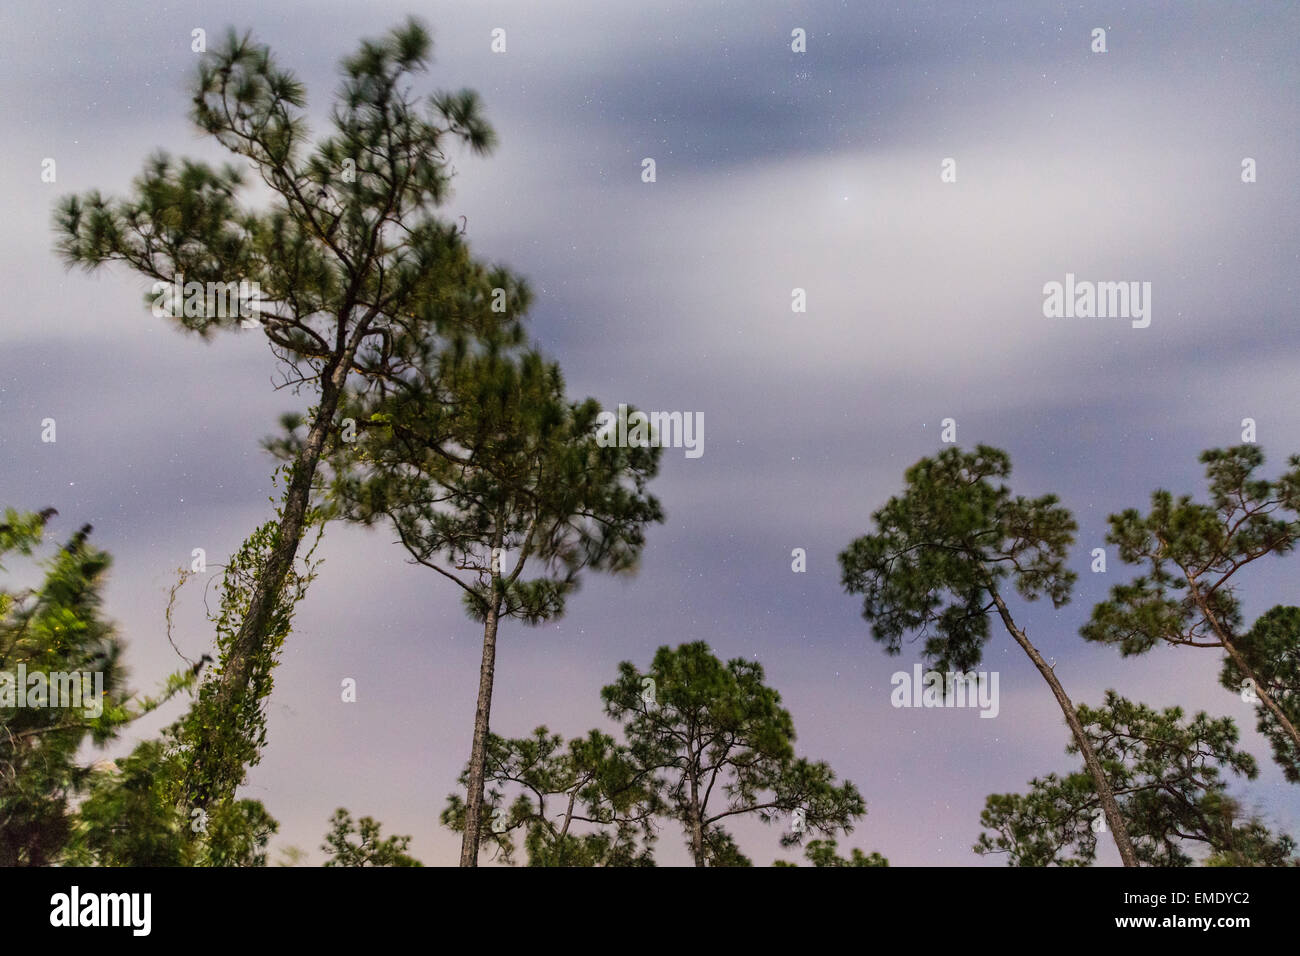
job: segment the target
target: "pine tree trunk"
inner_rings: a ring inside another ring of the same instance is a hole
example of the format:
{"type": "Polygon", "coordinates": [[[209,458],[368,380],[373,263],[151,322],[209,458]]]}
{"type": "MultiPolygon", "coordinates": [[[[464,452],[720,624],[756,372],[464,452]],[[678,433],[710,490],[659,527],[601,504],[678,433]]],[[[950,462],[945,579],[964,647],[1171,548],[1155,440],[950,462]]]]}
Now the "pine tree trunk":
{"type": "Polygon", "coordinates": [[[460,862],[461,867],[477,867],[480,838],[485,770],[485,756],[494,676],[496,641],[500,600],[495,596],[485,619],[483,649],[469,773],[465,823],[460,862]]]}
{"type": "MultiPolygon", "coordinates": [[[[338,363],[328,367],[322,376],[320,402],[309,432],[293,464],[281,516],[278,542],[256,583],[249,605],[218,678],[220,682],[216,697],[221,713],[243,703],[242,698],[247,694],[252,659],[265,639],[268,626],[296,557],[311,502],[311,488],[342,394],[352,359],[350,350],[338,363]]],[[[232,797],[239,781],[203,781],[204,754],[210,752],[216,728],[204,727],[193,750],[191,778],[186,786],[190,806],[201,807],[232,797]]]]}
{"type": "Polygon", "coordinates": [[[1300,752],[1300,733],[1281,708],[1273,699],[1248,663],[1231,642],[1225,638],[1223,642],[1223,646],[1241,672],[1252,681],[1256,693],[1265,706],[1276,718],[1286,734],[1290,737],[1300,752]]]}
{"type": "Polygon", "coordinates": [[[1017,627],[1000,595],[995,591],[990,591],[1005,627],[1030,658],[1049,685],[1060,706],[1097,790],[1103,810],[1124,866],[1138,867],[1139,863],[1124,821],[1102,767],[1085,734],[1075,708],[1052,669],[1023,632],[1017,627]]]}
{"type": "Polygon", "coordinates": [[[1184,569],[1184,573],[1191,587],[1193,598],[1201,612],[1211,624],[1224,649],[1242,673],[1251,680],[1261,701],[1274,716],[1300,752],[1300,733],[1284,712],[1265,689],[1254,670],[1240,653],[1210,608],[1199,587],[1190,574],[1184,569]]]}
{"type": "Polygon", "coordinates": [[[703,839],[703,830],[700,811],[696,808],[692,813],[691,829],[692,851],[695,866],[704,868],[707,864],[704,850],[703,839]]]}
{"type": "MultiPolygon", "coordinates": [[[[690,753],[690,762],[692,772],[689,780],[690,788],[690,830],[692,853],[695,867],[703,867],[707,865],[705,856],[703,838],[703,809],[699,804],[699,797],[697,777],[694,771],[697,754],[690,753]]],[[[688,752],[691,747],[688,743],[688,752]]]]}

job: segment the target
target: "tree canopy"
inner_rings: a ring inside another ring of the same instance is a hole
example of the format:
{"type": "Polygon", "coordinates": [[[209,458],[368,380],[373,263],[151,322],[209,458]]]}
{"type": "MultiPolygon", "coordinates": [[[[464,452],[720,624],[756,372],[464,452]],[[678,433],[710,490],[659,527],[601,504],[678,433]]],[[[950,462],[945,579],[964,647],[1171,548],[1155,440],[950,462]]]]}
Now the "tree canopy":
{"type": "MultiPolygon", "coordinates": [[[[194,87],[192,121],[232,154],[237,163],[220,168],[158,152],[148,160],[129,198],[107,199],[97,191],[64,199],[57,208],[58,251],[68,265],[92,269],[115,262],[154,282],[152,297],[181,329],[206,337],[220,330],[256,324],[281,363],[285,385],[312,388],[318,395],[305,439],[296,447],[278,527],[221,668],[212,706],[240,713],[257,692],[256,660],[264,656],[305,530],[320,458],[345,427],[335,416],[345,393],[383,393],[422,387],[412,370],[429,367],[433,354],[461,349],[480,332],[517,343],[523,336],[518,319],[531,297],[526,284],[506,270],[473,259],[460,228],[438,217],[452,178],[449,151],[456,143],[483,154],[496,142],[475,93],[465,90],[415,97],[411,84],[428,66],[433,41],[425,27],[412,18],[379,40],[366,40],[342,65],[343,82],[330,114],[333,132],[311,145],[305,119],[306,91],[292,73],[279,67],[267,46],[233,32],[201,62],[194,87]],[[270,203],[259,210],[241,202],[249,187],[249,168],[270,192],[270,203]],[[229,287],[243,282],[257,294],[229,309],[229,287]],[[205,294],[225,289],[225,300],[205,294]],[[165,295],[175,285],[185,296],[165,295]],[[490,307],[503,296],[504,310],[490,307]]],[[[202,776],[187,782],[188,799],[198,808],[222,798],[202,776]]],[[[217,743],[203,736],[201,750],[216,750],[217,743]]]]}
{"type": "Polygon", "coordinates": [[[863,617],[871,623],[873,636],[891,654],[899,654],[903,636],[916,631],[926,636],[922,654],[939,670],[962,673],[977,668],[990,635],[989,615],[996,613],[1010,637],[1021,647],[1050,688],[1085,759],[1125,866],[1139,863],[1101,765],[1093,753],[1075,709],[1055,671],[1017,623],[1005,599],[1008,582],[1028,602],[1046,596],[1057,609],[1069,602],[1076,574],[1065,565],[1077,523],[1052,493],[1035,498],[1013,496],[1004,482],[1012,468],[1007,453],[981,444],[971,453],[952,447],[912,465],[905,473],[905,488],[872,516],[876,531],[855,539],[839,557],[845,591],[863,596],[863,617]]]}
{"type": "MultiPolygon", "coordinates": [[[[1294,862],[1295,843],[1289,836],[1272,834],[1260,820],[1250,817],[1230,794],[1224,772],[1252,780],[1258,772],[1253,756],[1236,748],[1239,733],[1231,718],[1210,718],[1204,711],[1187,720],[1179,706],[1157,711],[1108,691],[1102,708],[1079,707],[1079,714],[1094,750],[1104,766],[1141,863],[1153,866],[1180,867],[1195,863],[1194,851],[1203,859],[1218,865],[1287,865],[1294,862]]],[[[1010,866],[1089,866],[1096,858],[1097,833],[1103,828],[1099,798],[1091,776],[1087,771],[1033,779],[1028,794],[997,794],[989,796],[980,820],[985,829],[974,847],[979,854],[1006,854],[1010,866]]],[[[1080,747],[1071,740],[1066,752],[1077,755],[1080,747]]]]}
{"type": "Polygon", "coordinates": [[[1266,459],[1257,445],[1243,445],[1231,448],[1206,450],[1199,458],[1205,464],[1210,502],[1204,503],[1160,489],[1152,493],[1150,511],[1145,515],[1133,508],[1111,516],[1107,541],[1118,546],[1122,561],[1145,569],[1132,581],[1112,587],[1108,600],[1098,604],[1081,632],[1085,639],[1117,646],[1125,656],[1145,653],[1158,644],[1222,649],[1230,663],[1229,678],[1249,679],[1263,711],[1259,722],[1291,781],[1300,779],[1300,739],[1294,702],[1285,703],[1286,680],[1294,678],[1295,631],[1287,632],[1285,613],[1268,620],[1253,638],[1246,633],[1239,588],[1239,571],[1264,557],[1289,554],[1300,540],[1300,455],[1289,458],[1289,470],[1273,481],[1256,475],[1266,459]],[[1245,654],[1241,645],[1254,645],[1257,653],[1245,654]],[[1275,666],[1264,649],[1280,655],[1275,666]]]}
{"type": "Polygon", "coordinates": [[[766,685],[762,665],[739,657],[722,663],[702,641],[660,648],[645,673],[629,662],[620,663],[618,679],[600,691],[608,716],[622,723],[632,762],[638,767],[653,771],[666,815],[682,826],[691,856],[697,866],[750,865],[725,827],[733,817],[752,816],[768,824],[787,816],[800,822],[782,834],[781,845],[799,844],[805,833],[848,833],[866,812],[865,802],[852,782],[839,783],[829,764],[795,756],[795,726],[777,691],[766,685]]]}

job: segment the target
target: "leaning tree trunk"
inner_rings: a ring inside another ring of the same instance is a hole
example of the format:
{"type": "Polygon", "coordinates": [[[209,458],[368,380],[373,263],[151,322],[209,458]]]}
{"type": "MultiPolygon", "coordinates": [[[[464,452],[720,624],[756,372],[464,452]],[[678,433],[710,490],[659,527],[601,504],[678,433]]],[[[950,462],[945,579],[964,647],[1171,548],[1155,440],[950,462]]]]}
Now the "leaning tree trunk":
{"type": "MultiPolygon", "coordinates": [[[[255,585],[248,607],[219,675],[215,701],[217,711],[223,714],[246,704],[253,660],[266,637],[271,618],[279,603],[285,582],[296,558],[311,501],[311,488],[343,391],[352,360],[352,348],[336,362],[327,367],[321,378],[321,394],[317,412],[307,436],[293,463],[281,515],[278,541],[255,585]]],[[[202,726],[193,748],[186,789],[189,806],[203,807],[232,796],[240,780],[205,780],[204,768],[211,764],[215,749],[219,744],[216,726],[202,726]]]]}
{"type": "Polygon", "coordinates": [[[1135,867],[1139,865],[1126,825],[1100,763],[1085,733],[1074,706],[1065,692],[1053,669],[1043,658],[1021,629],[1017,627],[1000,595],[992,590],[992,596],[1004,624],[1009,632],[1030,658],[1049,685],[1061,708],[1097,790],[1105,816],[1111,828],[1113,838],[1124,865],[1135,867]]]}
{"type": "Polygon", "coordinates": [[[1184,571],[1192,591],[1193,600],[1203,615],[1210,623],[1226,652],[1241,672],[1250,679],[1260,700],[1278,721],[1283,730],[1292,740],[1300,753],[1300,732],[1268,692],[1254,670],[1235,646],[1232,640],[1209,606],[1205,597],[1191,575],[1184,571]]]}
{"type": "Polygon", "coordinates": [[[465,821],[460,862],[461,867],[477,867],[480,838],[487,741],[494,675],[496,643],[500,602],[496,589],[498,575],[494,573],[492,601],[485,618],[484,635],[479,687],[469,768],[465,821]]]}
{"type": "Polygon", "coordinates": [[[1267,691],[1254,670],[1229,639],[1220,633],[1224,649],[1244,675],[1250,679],[1260,700],[1273,715],[1300,752],[1300,733],[1281,708],[1267,691]]]}

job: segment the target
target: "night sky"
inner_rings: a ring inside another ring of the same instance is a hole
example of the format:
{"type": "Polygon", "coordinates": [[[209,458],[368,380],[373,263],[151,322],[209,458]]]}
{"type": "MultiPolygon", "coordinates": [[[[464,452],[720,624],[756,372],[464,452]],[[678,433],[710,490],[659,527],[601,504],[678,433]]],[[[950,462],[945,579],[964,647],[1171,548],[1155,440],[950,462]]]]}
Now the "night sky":
{"type": "MultiPolygon", "coordinates": [[[[890,675],[917,662],[918,644],[888,658],[840,585],[836,557],[901,485],[904,468],[941,449],[941,420],[956,419],[958,444],[1006,448],[1017,494],[1058,493],[1081,525],[1070,565],[1081,575],[1072,604],[1015,607],[1075,701],[1098,705],[1107,687],[1148,704],[1234,717],[1263,772],[1232,790],[1279,828],[1300,834],[1300,792],[1274,767],[1250,706],[1217,685],[1218,652],[1161,648],[1135,660],[1084,642],[1077,631],[1108,587],[1132,576],[1111,547],[1106,575],[1088,571],[1112,511],[1145,505],[1152,489],[1204,493],[1199,451],[1239,443],[1242,418],[1254,418],[1271,478],[1300,447],[1297,192],[1300,9],[1286,4],[1134,3],[675,3],[116,2],[6,3],[0,11],[0,89],[3,320],[0,324],[0,506],[59,509],[55,540],[88,521],[115,561],[105,604],[127,640],[132,687],[148,693],[181,664],[162,629],[167,589],[197,546],[218,564],[270,513],[272,459],[259,448],[283,411],[306,410],[311,396],[275,390],[276,364],[260,332],[229,333],[206,345],[148,314],[145,281],[119,269],[67,273],[54,255],[51,216],[56,197],[95,188],[121,195],[154,148],[220,162],[227,154],[188,125],[192,29],[251,28],[306,85],[314,130],[324,130],[339,58],[414,12],[434,30],[434,65],[419,89],[476,88],[501,141],[491,158],[460,154],[447,219],[464,215],[475,253],[527,275],[537,294],[530,333],[563,367],[572,396],[705,416],[704,455],[667,448],[653,490],[667,509],[634,579],[589,576],[559,623],[502,625],[492,723],[495,732],[612,730],[598,699],[622,659],[646,667],[657,646],[704,639],[719,656],[758,659],[794,717],[800,755],[826,760],[864,793],[870,813],[840,846],[882,851],[894,865],[1002,865],[972,853],[986,794],[1025,790],[1030,777],[1075,769],[1059,708],[1023,653],[997,628],[981,667],[1000,672],[1000,715],[890,707],[890,675]],[[1152,283],[1151,326],[1135,330],[1125,318],[1044,318],[1043,285],[1066,277],[1152,283]],[[807,573],[791,572],[792,549],[807,549],[807,573]],[[491,30],[506,30],[507,53],[491,53],[491,30]],[[57,420],[57,443],[40,442],[45,417],[57,420]],[[791,52],[792,29],[807,31],[807,53],[791,52]],[[1091,52],[1093,28],[1106,29],[1107,53],[1091,52]],[[57,160],[57,183],[40,181],[45,157],[57,160]],[[943,159],[956,159],[957,182],[940,182],[943,159]],[[807,312],[791,312],[792,289],[806,289],[807,312]],[[1256,160],[1258,182],[1242,183],[1243,158],[1256,160]],[[656,182],[641,182],[644,157],[656,159],[656,182]]],[[[428,864],[454,864],[460,841],[436,819],[468,755],[482,635],[446,581],[406,562],[390,531],[331,526],[318,553],[326,559],[287,641],[269,711],[269,747],[244,790],[282,822],[272,848],[299,845],[313,862],[335,806],[378,818],[428,864]],[[358,702],[341,702],[340,681],[357,680],[358,702]]],[[[1295,598],[1295,557],[1253,565],[1242,584],[1248,618],[1295,598]]],[[[190,658],[213,640],[197,579],[182,592],[176,641],[190,658]]],[[[778,829],[749,823],[734,830],[756,864],[798,857],[778,845],[778,829]]],[[[107,750],[116,756],[179,715],[176,702],[107,750]]],[[[681,837],[670,823],[658,843],[660,863],[685,863],[681,837]]]]}

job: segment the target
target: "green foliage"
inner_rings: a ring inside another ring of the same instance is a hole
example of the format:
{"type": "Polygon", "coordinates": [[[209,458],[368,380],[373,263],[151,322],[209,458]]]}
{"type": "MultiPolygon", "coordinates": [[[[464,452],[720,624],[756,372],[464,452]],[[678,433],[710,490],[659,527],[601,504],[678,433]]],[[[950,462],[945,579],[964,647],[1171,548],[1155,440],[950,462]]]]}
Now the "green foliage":
{"type": "MultiPolygon", "coordinates": [[[[660,647],[649,670],[641,674],[630,661],[620,664],[618,680],[601,691],[607,715],[623,723],[630,756],[637,766],[653,772],[666,815],[682,824],[696,865],[749,865],[721,824],[730,817],[751,813],[766,824],[801,808],[808,830],[828,834],[851,831],[854,821],[866,813],[865,803],[852,782],[837,785],[830,765],[794,756],[795,727],[777,692],[765,685],[763,669],[757,662],[735,659],[723,664],[702,641],[675,648],[660,647]]],[[[803,833],[786,832],[781,845],[800,842],[803,833]]]]}
{"type": "MultiPolygon", "coordinates": [[[[248,681],[232,688],[221,679],[251,597],[279,540],[281,506],[275,519],[254,530],[225,566],[217,611],[210,618],[216,629],[217,667],[201,681],[189,710],[156,740],[144,741],[115,766],[94,774],[79,812],[79,825],[72,858],[83,865],[184,866],[265,866],[268,842],[279,826],[258,801],[233,798],[249,767],[258,763],[265,741],[265,706],[273,685],[272,674],[282,642],[291,629],[293,610],[317,572],[311,549],[289,576],[269,619],[268,640],[246,659],[248,681]],[[223,699],[222,686],[234,692],[223,699]]],[[[200,666],[196,664],[172,690],[191,686],[200,666]]]]}
{"type": "MultiPolygon", "coordinates": [[[[398,380],[409,363],[425,353],[433,334],[462,334],[476,323],[502,324],[486,307],[493,288],[506,287],[513,303],[528,299],[525,286],[500,269],[474,263],[456,225],[439,221],[433,212],[449,197],[448,147],[460,142],[479,154],[489,152],[495,138],[472,91],[438,93],[423,102],[412,95],[411,80],[428,67],[432,45],[427,29],[412,18],[379,40],[366,40],[342,65],[343,83],[331,112],[332,133],[311,146],[305,120],[306,90],[290,72],[279,67],[267,47],[233,31],[201,61],[194,87],[192,121],[239,160],[218,170],[197,160],[175,161],[161,151],[149,159],[129,199],[107,199],[96,192],[64,198],[57,209],[58,250],[68,264],[92,269],[117,260],[143,276],[170,284],[176,274],[200,283],[246,280],[257,283],[264,303],[254,311],[275,353],[292,365],[305,360],[317,375],[339,363],[362,374],[369,385],[398,380]],[[239,204],[249,165],[272,194],[270,207],[259,211],[239,204]]],[[[182,328],[207,336],[217,329],[237,327],[240,316],[216,316],[205,309],[171,316],[182,328]]]]}
{"type": "Polygon", "coordinates": [[[310,514],[321,454],[343,433],[335,414],[346,391],[355,399],[425,387],[418,371],[438,366],[441,353],[459,354],[480,334],[510,346],[523,340],[519,319],[531,299],[527,285],[504,269],[475,261],[457,225],[437,218],[452,177],[448,151],[458,144],[483,154],[495,141],[474,94],[466,90],[417,99],[411,83],[428,65],[432,44],[427,30],[413,18],[378,40],[366,41],[342,64],[343,82],[329,115],[333,131],[312,146],[305,123],[305,91],[294,75],[278,67],[267,48],[233,32],[200,62],[191,119],[237,159],[221,168],[158,153],[149,159],[128,198],[109,199],[96,192],[64,198],[55,211],[58,251],[67,265],[92,269],[117,261],[154,284],[150,295],[181,329],[206,337],[249,320],[258,325],[283,368],[284,384],[320,392],[305,437],[281,442],[293,465],[277,527],[264,526],[234,563],[239,575],[226,583],[231,605],[223,609],[222,660],[178,737],[191,754],[186,799],[200,807],[228,800],[265,737],[260,703],[268,691],[271,662],[287,631],[286,616],[303,584],[293,565],[301,539],[318,515],[310,514]],[[189,290],[212,291],[244,281],[257,299],[221,310],[214,300],[189,290]],[[249,185],[270,189],[270,202],[260,210],[242,204],[249,185]],[[182,303],[166,293],[173,281],[187,284],[182,303]],[[506,295],[506,310],[493,310],[497,289],[506,295]],[[260,183],[251,183],[244,170],[251,167],[260,183]]]}
{"type": "Polygon", "coordinates": [[[594,401],[568,402],[559,368],[530,350],[520,352],[495,339],[484,338],[482,349],[431,362],[422,372],[424,386],[377,398],[349,400],[344,413],[360,425],[356,443],[336,447],[331,499],[339,513],[363,524],[389,520],[412,559],[459,585],[468,615],[484,624],[484,651],[467,782],[469,796],[463,819],[465,866],[476,860],[482,832],[481,809],[497,630],[502,617],[536,624],[560,616],[583,571],[633,572],[645,541],[645,526],[664,517],[657,500],[644,491],[658,467],[660,447],[603,447],[598,439],[599,406],[594,401]]]}
{"type": "MultiPolygon", "coordinates": [[[[267,848],[271,836],[278,831],[279,826],[259,801],[244,799],[225,802],[214,807],[208,816],[206,829],[198,843],[200,850],[196,865],[227,867],[266,866],[268,853],[267,848]]],[[[195,823],[191,819],[190,825],[192,831],[195,823]]]]}
{"type": "Polygon", "coordinates": [[[1097,834],[1092,828],[1094,821],[1091,811],[1099,805],[1091,776],[1085,773],[1075,773],[1062,778],[1054,774],[1032,780],[1029,794],[992,794],[987,797],[985,809],[981,812],[981,825],[994,833],[982,833],[974,848],[978,854],[1007,853],[1009,866],[1040,866],[1057,865],[1066,867],[1090,865],[1095,858],[1097,834]],[[1072,847],[1075,855],[1065,855],[1072,847]]]}
{"type": "Polygon", "coordinates": [[[299,847],[290,845],[281,847],[279,851],[280,856],[275,865],[281,867],[293,867],[301,865],[307,856],[306,851],[299,847]]]}
{"type": "MultiPolygon", "coordinates": [[[[1288,835],[1274,836],[1258,819],[1244,819],[1240,805],[1228,793],[1223,771],[1253,780],[1258,771],[1252,756],[1235,748],[1239,732],[1230,718],[1212,719],[1202,712],[1185,721],[1181,708],[1173,707],[1158,712],[1109,692],[1102,708],[1078,707],[1090,743],[1104,767],[1140,861],[1153,866],[1188,866],[1196,862],[1190,852],[1198,846],[1208,862],[1217,865],[1287,865],[1294,862],[1295,843],[1288,835]]],[[[1091,774],[1077,771],[1062,778],[1054,773],[1031,781],[1029,794],[991,794],[981,815],[982,833],[974,848],[980,854],[1007,853],[1009,864],[1020,866],[1087,866],[1095,860],[1100,803],[1091,774]]],[[[1072,741],[1066,751],[1077,754],[1080,748],[1072,741]]]]}
{"type": "MultiPolygon", "coordinates": [[[[140,742],[129,756],[88,776],[87,792],[78,809],[75,837],[69,849],[69,859],[84,866],[265,866],[269,839],[279,827],[259,801],[234,799],[235,790],[244,780],[248,767],[257,764],[265,741],[265,703],[272,689],[272,673],[280,647],[291,626],[293,610],[316,573],[310,550],[301,569],[292,571],[270,620],[269,639],[249,661],[249,682],[233,698],[233,706],[225,706],[219,695],[221,671],[228,663],[230,649],[254,588],[276,543],[281,523],[273,519],[251,534],[227,564],[219,591],[219,610],[210,618],[217,632],[218,670],[205,676],[188,711],[157,739],[140,742]],[[187,787],[195,787],[203,797],[201,806],[192,806],[187,787]]],[[[199,665],[171,678],[163,701],[179,690],[193,687],[199,665]]],[[[146,700],[142,713],[162,702],[146,700]]]]}
{"type": "MultiPolygon", "coordinates": [[[[635,764],[629,750],[595,729],[585,737],[567,741],[539,726],[529,738],[510,739],[489,734],[486,752],[484,819],[490,821],[483,838],[493,844],[502,862],[513,863],[520,834],[529,866],[654,866],[652,849],[656,836],[652,820],[660,808],[653,773],[635,764]]],[[[466,810],[463,798],[452,793],[440,821],[455,832],[463,832],[466,810]]],[[[468,768],[461,776],[461,787],[468,786],[468,768]]]]}
{"type": "Polygon", "coordinates": [[[962,672],[977,668],[990,633],[988,616],[1001,583],[1011,575],[1018,593],[1029,601],[1046,595],[1058,609],[1068,602],[1076,575],[1064,565],[1077,525],[1053,494],[1034,499],[1013,496],[1002,482],[1012,469],[1006,453],[982,444],[969,454],[953,447],[917,463],[905,472],[906,489],[873,515],[876,532],[856,539],[840,556],[843,585],[850,594],[863,594],[863,617],[872,624],[872,635],[891,654],[900,654],[902,637],[917,630],[927,635],[923,654],[936,670],[962,672]]]}
{"type": "Polygon", "coordinates": [[[660,448],[600,447],[595,437],[599,407],[594,401],[568,402],[559,368],[531,351],[516,355],[494,345],[483,352],[445,360],[426,372],[428,387],[349,405],[344,412],[359,423],[360,434],[354,446],[342,446],[331,462],[336,468],[331,497],[348,519],[368,524],[387,518],[416,562],[432,567],[461,586],[470,616],[484,621],[489,609],[533,625],[560,615],[583,570],[633,571],[645,541],[645,526],[664,518],[658,502],[644,490],[657,471],[660,448]],[[499,566],[502,553],[515,563],[511,570],[499,566]]]}
{"type": "Polygon", "coordinates": [[[187,866],[190,855],[187,821],[179,809],[174,786],[168,786],[175,775],[162,741],[145,741],[125,758],[97,769],[90,782],[88,795],[79,808],[80,831],[75,858],[78,865],[139,866],[187,866]]]}
{"type": "MultiPolygon", "coordinates": [[[[6,508],[4,523],[0,525],[0,558],[12,552],[24,557],[31,556],[35,548],[42,539],[44,528],[48,520],[58,514],[54,508],[47,508],[38,513],[21,513],[12,508],[6,508]]],[[[4,594],[2,598],[6,603],[0,605],[0,613],[8,613],[12,595],[4,594]]]]}
{"type": "MultiPolygon", "coordinates": [[[[9,865],[152,866],[265,866],[268,841],[279,827],[259,801],[232,799],[247,767],[257,761],[265,735],[264,701],[270,691],[276,641],[254,662],[253,677],[241,706],[228,711],[212,705],[212,677],[203,683],[190,710],[157,739],[142,741],[123,759],[86,766],[77,759],[86,742],[102,746],[116,738],[121,728],[194,686],[199,665],[169,676],[160,695],[128,697],[123,688],[122,641],[101,614],[101,592],[110,556],[88,545],[90,527],[83,527],[56,555],[40,562],[45,574],[35,589],[0,589],[0,672],[93,672],[102,675],[102,714],[94,707],[17,706],[0,692],[0,862],[9,865]],[[201,764],[225,790],[224,798],[191,812],[183,786],[194,759],[193,734],[202,725],[213,729],[221,749],[201,764]]],[[[226,568],[219,613],[213,617],[223,658],[278,525],[274,521],[253,533],[226,568]]],[[[0,554],[33,555],[52,510],[29,516],[9,509],[0,528],[0,554]]],[[[293,605],[315,572],[308,553],[306,571],[290,577],[291,590],[274,616],[272,633],[280,639],[288,631],[293,605]]]]}
{"type": "MultiPolygon", "coordinates": [[[[91,528],[85,525],[53,556],[39,561],[42,576],[37,587],[17,590],[0,587],[0,865],[46,865],[60,861],[75,833],[74,802],[90,780],[91,770],[77,758],[86,742],[101,746],[115,738],[120,728],[152,710],[189,683],[187,675],[173,675],[162,697],[130,699],[123,686],[122,643],[113,626],[103,618],[101,593],[110,563],[110,556],[87,543],[91,528]],[[81,706],[68,706],[50,689],[40,706],[20,706],[17,683],[20,666],[28,674],[91,674],[93,679],[82,682],[81,706]],[[94,687],[94,674],[102,679],[102,688],[94,687]]],[[[0,530],[0,559],[11,553],[26,557],[33,556],[54,509],[27,515],[7,508],[0,530]]]]}
{"type": "Polygon", "coordinates": [[[716,868],[723,867],[744,868],[753,866],[752,859],[743,854],[731,833],[717,826],[712,826],[703,830],[703,847],[702,858],[706,861],[707,866],[716,868]]]}
{"type": "MultiPolygon", "coordinates": [[[[1245,692],[1261,684],[1293,724],[1300,724],[1300,607],[1276,606],[1261,616],[1250,630],[1233,642],[1255,676],[1248,679],[1231,657],[1225,657],[1221,674],[1221,684],[1232,691],[1245,692]]],[[[1281,725],[1274,713],[1261,703],[1256,705],[1257,729],[1270,742],[1275,760],[1291,783],[1300,782],[1300,747],[1281,725]]]]}
{"type": "Polygon", "coordinates": [[[185,758],[185,779],[191,802],[210,811],[212,805],[230,802],[237,787],[244,782],[248,768],[257,764],[266,741],[265,706],[273,687],[273,673],[282,644],[290,632],[295,606],[303,599],[320,563],[312,558],[324,526],[319,526],[316,541],[304,556],[301,567],[291,569],[268,618],[264,641],[241,661],[247,682],[233,687],[223,679],[223,671],[230,666],[232,650],[255,591],[279,543],[284,504],[279,505],[276,517],[254,530],[226,565],[220,590],[219,611],[211,618],[216,630],[217,661],[215,669],[204,677],[190,711],[170,730],[185,758]]]}
{"type": "Polygon", "coordinates": [[[71,864],[86,866],[265,866],[269,839],[279,828],[260,802],[252,800],[230,801],[190,812],[184,807],[182,783],[183,763],[165,739],[141,742],[129,756],[106,766],[98,766],[91,777],[87,795],[78,808],[76,837],[68,859],[71,864]]]}
{"type": "Polygon", "coordinates": [[[905,473],[906,489],[873,515],[876,532],[856,539],[840,556],[843,585],[849,593],[863,595],[863,617],[872,623],[872,635],[891,654],[900,654],[902,637],[917,630],[926,638],[922,653],[935,670],[963,673],[977,668],[990,635],[989,616],[995,609],[1008,634],[1024,650],[1054,694],[1099,793],[1124,865],[1139,865],[1101,765],[1085,739],[1078,715],[1054,670],[1015,621],[1001,592],[1008,577],[1026,602],[1046,596],[1057,610],[1069,602],[1076,575],[1065,564],[1077,525],[1053,494],[1037,498],[1013,497],[1003,480],[1011,473],[1010,459],[1004,452],[981,444],[971,454],[954,447],[917,463],[905,473]]]}
{"type": "Polygon", "coordinates": [[[804,854],[815,867],[888,867],[888,861],[879,853],[874,851],[869,855],[856,848],[852,848],[850,857],[846,859],[837,855],[837,842],[833,840],[815,840],[810,842],[804,854]]]}
{"type": "MultiPolygon", "coordinates": [[[[888,867],[888,860],[879,853],[874,851],[868,855],[856,848],[852,848],[850,857],[846,858],[837,854],[837,840],[811,840],[805,849],[805,857],[815,867],[888,867]]],[[[797,864],[782,860],[774,861],[774,866],[795,867],[797,864]]]]}
{"type": "Polygon", "coordinates": [[[1296,730],[1297,702],[1286,690],[1296,684],[1297,631],[1283,611],[1257,625],[1257,632],[1246,631],[1238,589],[1240,569],[1265,556],[1290,554],[1300,537],[1300,455],[1289,458],[1290,470],[1274,481],[1256,477],[1265,457],[1256,445],[1203,451],[1209,494],[1209,504],[1160,490],[1153,492],[1148,515],[1131,508],[1111,517],[1107,541],[1118,546],[1121,560],[1145,569],[1131,581],[1112,587],[1108,600],[1098,604],[1081,632],[1087,640],[1116,645],[1125,656],[1145,653],[1158,644],[1224,649],[1226,656],[1222,678],[1234,690],[1250,678],[1260,698],[1259,728],[1271,741],[1275,757],[1290,781],[1300,781],[1300,731],[1296,730]]]}
{"type": "Polygon", "coordinates": [[[327,854],[326,867],[419,867],[424,865],[406,853],[411,836],[392,836],[381,839],[381,825],[371,817],[365,816],[354,822],[346,809],[338,807],[331,821],[331,829],[321,847],[327,854]]]}
{"type": "Polygon", "coordinates": [[[1151,495],[1151,511],[1144,516],[1135,508],[1111,516],[1107,542],[1118,546],[1122,561],[1146,568],[1141,576],[1111,589],[1110,599],[1095,606],[1091,621],[1080,631],[1087,640],[1117,645],[1125,656],[1144,653],[1161,641],[1177,645],[1221,647],[1225,634],[1231,642],[1243,623],[1234,577],[1242,567],[1266,555],[1282,555],[1292,550],[1300,536],[1300,456],[1291,457],[1292,470],[1274,482],[1254,476],[1265,460],[1262,451],[1252,444],[1202,453],[1211,497],[1208,505],[1159,489],[1151,495]]]}

